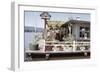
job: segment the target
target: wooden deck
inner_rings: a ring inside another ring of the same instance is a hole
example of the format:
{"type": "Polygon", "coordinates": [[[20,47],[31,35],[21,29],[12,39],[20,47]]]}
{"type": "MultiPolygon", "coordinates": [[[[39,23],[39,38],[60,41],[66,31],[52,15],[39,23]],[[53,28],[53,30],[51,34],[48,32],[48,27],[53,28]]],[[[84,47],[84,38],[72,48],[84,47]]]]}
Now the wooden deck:
{"type": "MultiPolygon", "coordinates": [[[[27,50],[26,55],[32,58],[32,60],[27,60],[30,61],[39,61],[52,60],[65,60],[78,59],[85,59],[90,58],[90,51],[84,51],[82,52],[83,51],[79,52],[81,51],[73,52],[64,52],[66,51],[60,52],[61,51],[57,52],[51,52],[53,51],[44,52],[38,52],[40,51],[36,52],[32,51],[28,51],[27,50]]],[[[26,60],[25,59],[25,61],[26,61],[26,60]]]]}

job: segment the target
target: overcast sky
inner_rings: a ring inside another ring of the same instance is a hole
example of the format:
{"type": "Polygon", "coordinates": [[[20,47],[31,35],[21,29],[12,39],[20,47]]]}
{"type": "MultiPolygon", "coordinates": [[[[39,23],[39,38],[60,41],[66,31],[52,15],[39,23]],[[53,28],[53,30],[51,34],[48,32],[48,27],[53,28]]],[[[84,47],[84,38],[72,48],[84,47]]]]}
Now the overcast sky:
{"type": "MultiPolygon", "coordinates": [[[[86,14],[85,12],[85,14],[83,13],[79,14],[81,13],[61,13],[55,12],[57,13],[51,12],[48,13],[51,15],[50,21],[51,20],[61,21],[65,21],[65,22],[69,20],[67,19],[73,17],[71,18],[76,19],[76,17],[80,17],[80,20],[89,21],[90,21],[90,14],[86,14]]],[[[44,21],[45,20],[41,19],[40,15],[42,12],[26,11],[24,12],[25,14],[25,26],[28,26],[39,27],[43,28],[44,26],[44,21]]]]}

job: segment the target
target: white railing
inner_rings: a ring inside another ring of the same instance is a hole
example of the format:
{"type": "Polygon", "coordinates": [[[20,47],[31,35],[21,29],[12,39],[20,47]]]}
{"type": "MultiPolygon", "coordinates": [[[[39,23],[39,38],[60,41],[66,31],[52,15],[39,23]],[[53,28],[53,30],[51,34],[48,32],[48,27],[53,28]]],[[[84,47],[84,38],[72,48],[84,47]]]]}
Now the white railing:
{"type": "Polygon", "coordinates": [[[90,42],[84,42],[80,41],[82,42],[77,41],[67,42],[69,41],[65,42],[51,41],[46,41],[45,47],[46,46],[54,46],[52,51],[45,51],[46,47],[43,51],[42,49],[38,50],[34,50],[28,49],[30,50],[25,50],[25,52],[81,52],[90,51],[90,42]],[[57,50],[56,51],[57,47],[58,46],[62,46],[63,47],[63,51],[57,50]]]}
{"type": "Polygon", "coordinates": [[[54,46],[56,49],[56,46],[62,46],[65,50],[65,51],[69,51],[68,50],[72,52],[74,52],[81,51],[79,52],[84,51],[90,51],[90,42],[86,42],[78,41],[67,42],[69,41],[65,42],[61,42],[51,41],[47,41],[46,44],[46,46],[54,46]],[[50,43],[52,44],[47,44],[50,43]],[[67,48],[68,49],[66,49],[66,48],[67,48]]]}

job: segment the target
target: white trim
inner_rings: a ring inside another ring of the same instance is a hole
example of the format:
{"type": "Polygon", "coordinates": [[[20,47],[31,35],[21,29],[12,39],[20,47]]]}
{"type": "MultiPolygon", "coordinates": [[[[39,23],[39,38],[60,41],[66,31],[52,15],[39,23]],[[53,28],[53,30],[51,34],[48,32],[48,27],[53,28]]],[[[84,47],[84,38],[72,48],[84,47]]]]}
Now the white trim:
{"type": "Polygon", "coordinates": [[[18,30],[19,32],[18,27],[18,4],[13,2],[12,5],[12,11],[11,9],[12,13],[11,19],[12,21],[11,25],[12,29],[11,27],[12,34],[11,32],[12,39],[11,37],[12,41],[11,45],[12,43],[11,47],[12,45],[11,52],[11,56],[12,54],[11,59],[11,63],[14,63],[12,64],[11,65],[11,69],[14,70],[18,70],[19,66],[18,67],[19,64],[19,62],[18,59],[19,61],[18,52],[19,54],[18,49],[18,45],[19,47],[18,42],[18,30]]]}

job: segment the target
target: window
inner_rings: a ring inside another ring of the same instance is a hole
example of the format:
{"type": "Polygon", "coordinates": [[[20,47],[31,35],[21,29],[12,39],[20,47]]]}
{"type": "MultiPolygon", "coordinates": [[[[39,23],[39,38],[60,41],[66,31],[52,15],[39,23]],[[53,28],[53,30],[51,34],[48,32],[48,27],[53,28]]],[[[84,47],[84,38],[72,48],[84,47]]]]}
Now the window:
{"type": "Polygon", "coordinates": [[[80,38],[90,38],[90,26],[85,26],[87,27],[80,26],[80,36],[79,34],[80,38]]]}

